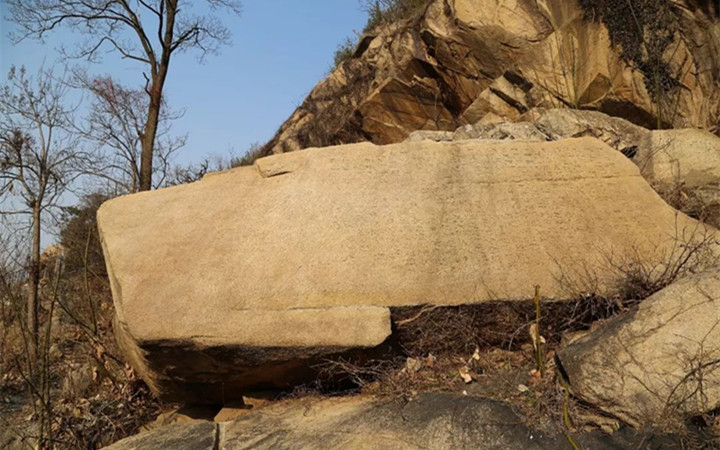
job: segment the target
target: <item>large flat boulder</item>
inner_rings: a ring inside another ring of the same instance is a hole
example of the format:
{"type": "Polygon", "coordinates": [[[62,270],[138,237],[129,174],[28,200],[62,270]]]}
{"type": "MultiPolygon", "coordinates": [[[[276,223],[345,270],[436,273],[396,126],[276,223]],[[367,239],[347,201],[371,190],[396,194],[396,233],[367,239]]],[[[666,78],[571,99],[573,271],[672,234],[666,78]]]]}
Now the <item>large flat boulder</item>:
{"type": "Polygon", "coordinates": [[[576,396],[632,425],[678,426],[691,417],[704,414],[720,407],[720,273],[715,269],[694,275],[676,282],[645,300],[634,310],[623,316],[612,320],[596,331],[571,344],[560,352],[559,357],[576,396]]]}
{"type": "Polygon", "coordinates": [[[251,387],[292,384],[315,359],[353,349],[377,347],[391,334],[390,307],[425,304],[450,305],[529,298],[538,283],[546,296],[558,299],[575,298],[578,287],[609,291],[621,279],[614,258],[640,258],[642,263],[659,264],[683,243],[707,232],[697,222],[669,208],[640,175],[638,168],[620,153],[593,137],[550,142],[499,141],[423,142],[378,146],[369,143],[303,151],[260,159],[254,165],[207,176],[201,182],[118,198],[104,204],[97,215],[116,308],[116,334],[125,354],[155,392],[169,399],[212,402],[230,398],[251,387]]]}

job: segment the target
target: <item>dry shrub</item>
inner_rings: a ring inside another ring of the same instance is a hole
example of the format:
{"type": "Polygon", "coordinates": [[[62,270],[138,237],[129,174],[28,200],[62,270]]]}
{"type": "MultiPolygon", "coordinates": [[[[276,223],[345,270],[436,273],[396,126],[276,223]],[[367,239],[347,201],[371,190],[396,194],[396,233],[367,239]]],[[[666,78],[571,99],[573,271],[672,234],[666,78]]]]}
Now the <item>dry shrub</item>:
{"type": "Polygon", "coordinates": [[[137,433],[140,428],[161,413],[161,404],[153,399],[145,383],[138,379],[129,367],[125,367],[124,376],[116,382],[105,380],[91,385],[91,389],[78,398],[58,398],[54,405],[56,440],[58,447],[69,448],[99,448],[123,438],[137,433]]]}
{"type": "MultiPolygon", "coordinates": [[[[523,379],[535,368],[529,327],[535,320],[535,307],[532,301],[494,302],[472,305],[446,306],[424,306],[392,308],[393,327],[392,348],[383,359],[352,358],[348,357],[328,359],[318,368],[320,375],[312,387],[304,386],[302,392],[333,394],[359,391],[405,401],[411,399],[419,392],[465,389],[462,371],[476,381],[485,383],[490,391],[494,392],[491,397],[503,400],[517,395],[517,373],[525,374],[519,378],[523,379]]],[[[553,346],[560,342],[559,320],[543,320],[541,333],[553,346]]],[[[569,308],[565,302],[543,302],[543,315],[549,318],[559,317],[569,308]]]]}
{"type": "Polygon", "coordinates": [[[684,448],[691,449],[720,449],[720,408],[716,408],[706,413],[688,419],[688,428],[692,431],[688,435],[683,437],[684,448]]]}
{"type": "Polygon", "coordinates": [[[375,359],[367,360],[352,358],[346,358],[328,359],[317,367],[319,375],[315,384],[316,392],[332,393],[337,392],[354,392],[366,390],[371,386],[377,384],[381,385],[384,393],[388,393],[392,396],[402,396],[406,389],[401,380],[396,376],[404,363],[404,358],[397,356],[387,359],[375,359]]]}
{"type": "Polygon", "coordinates": [[[677,230],[674,237],[672,247],[666,252],[660,262],[646,262],[637,251],[622,259],[608,258],[608,264],[621,275],[621,281],[616,288],[616,296],[621,300],[642,300],[672,283],[683,276],[714,266],[718,263],[718,251],[720,243],[713,230],[709,229],[701,223],[692,229],[677,230]]]}
{"type": "Polygon", "coordinates": [[[236,167],[253,165],[256,160],[269,155],[260,144],[256,142],[250,145],[248,149],[242,157],[237,157],[231,158],[229,166],[232,168],[236,167]]]}
{"type": "Polygon", "coordinates": [[[147,387],[122,360],[114,339],[112,327],[113,309],[111,295],[97,235],[95,212],[105,196],[93,195],[83,200],[81,204],[69,210],[60,234],[64,250],[54,261],[49,261],[40,284],[39,320],[42,332],[38,363],[32,363],[28,349],[28,334],[25,323],[26,274],[20,269],[9,276],[7,266],[0,273],[0,300],[2,304],[0,322],[0,421],[0,447],[28,446],[42,448],[98,448],[135,433],[148,421],[158,414],[162,405],[151,396],[147,387]]]}
{"type": "Polygon", "coordinates": [[[102,192],[94,192],[82,197],[78,205],[64,209],[62,218],[63,224],[60,234],[60,244],[64,250],[63,255],[64,274],[84,273],[87,269],[88,274],[95,278],[107,278],[106,268],[97,228],[96,215],[100,205],[111,198],[109,194],[102,192]]]}
{"type": "Polygon", "coordinates": [[[406,354],[412,357],[424,356],[430,353],[437,355],[448,354],[462,354],[471,353],[477,348],[501,347],[508,348],[527,342],[527,334],[519,332],[533,320],[534,308],[530,302],[504,302],[498,301],[479,304],[440,307],[436,306],[416,306],[392,308],[392,318],[396,328],[394,332],[406,354]]]}
{"type": "Polygon", "coordinates": [[[392,308],[393,334],[384,355],[380,358],[368,358],[361,354],[352,357],[344,356],[325,360],[318,368],[319,375],[313,386],[304,386],[301,390],[304,394],[311,393],[335,394],[361,391],[367,393],[404,401],[411,399],[419,392],[458,389],[465,386],[460,371],[464,370],[475,380],[479,374],[493,372],[497,365],[504,367],[517,367],[530,361],[524,356],[530,339],[527,330],[534,313],[533,302],[494,302],[485,304],[435,307],[423,306],[392,308]],[[503,345],[514,351],[498,351],[503,345]]]}
{"type": "Polygon", "coordinates": [[[516,397],[514,402],[521,416],[526,422],[548,430],[564,432],[577,431],[573,425],[579,421],[570,419],[567,424],[564,418],[566,410],[568,417],[576,417],[579,406],[576,402],[569,401],[555,371],[549,371],[544,377],[529,377],[527,389],[522,392],[516,391],[516,397]]]}
{"type": "Polygon", "coordinates": [[[146,423],[159,414],[162,405],[154,399],[146,386],[120,357],[112,331],[113,311],[107,279],[90,279],[87,286],[82,275],[77,274],[62,280],[62,295],[57,300],[53,316],[49,317],[47,300],[40,304],[45,311],[40,317],[44,324],[52,323],[50,342],[42,359],[47,361],[49,378],[47,393],[43,398],[46,405],[50,430],[42,430],[36,425],[40,418],[28,392],[37,383],[28,372],[24,351],[25,342],[18,320],[11,323],[7,330],[7,339],[4,345],[2,371],[0,378],[0,396],[10,397],[13,403],[6,406],[0,425],[6,432],[0,445],[23,445],[59,448],[99,448],[136,433],[146,423]],[[91,293],[90,302],[86,296],[87,291],[91,293]]]}
{"type": "Polygon", "coordinates": [[[700,188],[691,188],[679,181],[672,186],[654,186],[659,195],[671,206],[677,210],[697,220],[701,221],[720,230],[720,193],[716,193],[713,197],[709,192],[704,194],[700,188]]]}
{"type": "Polygon", "coordinates": [[[340,44],[338,46],[334,53],[333,60],[333,65],[331,71],[336,69],[342,62],[349,60],[353,56],[356,46],[356,42],[348,37],[340,44]]]}
{"type": "Polygon", "coordinates": [[[164,187],[173,186],[191,183],[202,180],[207,174],[215,172],[223,171],[242,166],[248,166],[253,165],[256,160],[270,154],[266,148],[262,147],[257,143],[252,143],[242,156],[235,156],[231,154],[229,156],[213,155],[205,158],[198,163],[192,164],[185,166],[175,166],[165,181],[164,187]]]}
{"type": "Polygon", "coordinates": [[[68,281],[68,301],[72,302],[63,308],[66,323],[57,337],[57,344],[63,356],[57,361],[55,370],[58,374],[59,389],[55,392],[54,413],[57,429],[56,439],[68,448],[98,448],[133,434],[161,412],[162,404],[152,396],[148,387],[122,359],[113,335],[112,320],[114,313],[109,286],[106,279],[95,279],[85,293],[84,282],[77,277],[68,281]],[[72,373],[77,373],[78,369],[85,372],[85,379],[80,378],[80,386],[67,387],[72,373]],[[89,291],[92,296],[89,300],[85,297],[89,291]],[[95,324],[89,319],[95,317],[95,324]]]}
{"type": "Polygon", "coordinates": [[[558,283],[576,299],[560,309],[569,308],[569,310],[558,312],[563,321],[558,324],[558,328],[570,331],[589,328],[593,322],[606,319],[636,304],[682,277],[717,265],[720,252],[720,243],[713,231],[699,222],[693,229],[676,230],[672,245],[661,258],[651,261],[644,257],[644,253],[635,248],[630,254],[620,255],[605,253],[603,257],[606,268],[614,272],[616,281],[614,285],[601,288],[597,275],[585,265],[579,264],[572,271],[559,267],[558,283]]]}
{"type": "Polygon", "coordinates": [[[379,26],[390,24],[409,18],[416,14],[420,11],[428,4],[428,0],[363,0],[361,3],[364,11],[368,14],[368,19],[363,31],[369,31],[379,26]]]}

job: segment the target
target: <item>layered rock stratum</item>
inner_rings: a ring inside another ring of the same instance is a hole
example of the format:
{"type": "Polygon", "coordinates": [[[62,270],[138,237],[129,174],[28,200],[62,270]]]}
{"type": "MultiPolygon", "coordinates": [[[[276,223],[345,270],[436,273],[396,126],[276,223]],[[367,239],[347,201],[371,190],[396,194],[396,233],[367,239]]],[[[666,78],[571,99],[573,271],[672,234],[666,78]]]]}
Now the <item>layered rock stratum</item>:
{"type": "Polygon", "coordinates": [[[600,111],[649,128],[700,128],[717,133],[720,120],[720,25],[718,6],[692,0],[672,0],[667,3],[667,15],[648,19],[646,24],[628,20],[632,15],[624,1],[607,14],[625,14],[625,19],[601,20],[596,3],[561,0],[431,0],[421,14],[392,25],[367,31],[360,39],[352,58],[340,64],[325,81],[318,84],[262,151],[266,154],[363,141],[385,144],[402,141],[415,130],[451,130],[493,116],[511,122],[534,107],[567,107],[600,111]],[[622,37],[633,36],[634,27],[642,27],[644,32],[624,43],[622,37]],[[664,41],[661,49],[647,45],[664,41]]]}

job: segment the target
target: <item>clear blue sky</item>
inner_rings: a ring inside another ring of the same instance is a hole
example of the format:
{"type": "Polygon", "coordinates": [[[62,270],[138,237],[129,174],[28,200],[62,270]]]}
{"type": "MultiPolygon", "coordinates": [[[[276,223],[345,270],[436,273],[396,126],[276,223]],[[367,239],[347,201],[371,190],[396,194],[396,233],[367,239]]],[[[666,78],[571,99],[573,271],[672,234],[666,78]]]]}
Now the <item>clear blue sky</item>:
{"type": "MultiPolygon", "coordinates": [[[[179,133],[189,133],[188,144],[177,157],[179,163],[196,162],[211,154],[226,154],[230,148],[239,156],[253,143],[267,141],[316,84],[325,77],[332,63],[334,50],[345,38],[354,36],[353,31],[362,29],[366,18],[357,0],[243,0],[240,17],[227,16],[224,23],[233,31],[232,46],[222,48],[220,55],[209,55],[204,64],[199,64],[194,53],[177,54],[172,62],[166,88],[166,94],[172,108],[185,108],[185,116],[176,122],[174,130],[179,133]]],[[[25,65],[31,74],[43,64],[47,67],[61,60],[57,49],[61,44],[70,45],[77,36],[64,31],[51,34],[43,46],[35,41],[26,41],[13,46],[6,37],[13,25],[5,20],[7,13],[4,2],[0,1],[2,43],[0,47],[0,83],[4,83],[10,65],[25,65]]],[[[122,60],[114,54],[108,54],[101,64],[90,66],[91,73],[112,75],[127,84],[142,86],[143,78],[137,67],[122,60]]]]}

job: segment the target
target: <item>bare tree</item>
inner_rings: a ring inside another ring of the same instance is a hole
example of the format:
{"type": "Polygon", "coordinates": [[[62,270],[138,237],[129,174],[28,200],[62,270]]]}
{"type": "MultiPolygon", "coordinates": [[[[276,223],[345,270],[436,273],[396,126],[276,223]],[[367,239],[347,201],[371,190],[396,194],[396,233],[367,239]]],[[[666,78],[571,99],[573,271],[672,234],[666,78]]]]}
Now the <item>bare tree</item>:
{"type": "Polygon", "coordinates": [[[14,36],[15,42],[29,37],[42,39],[48,33],[61,26],[65,26],[85,36],[85,40],[72,52],[65,52],[70,56],[94,60],[102,49],[110,48],[124,58],[144,65],[144,71],[147,114],[142,128],[140,166],[140,190],[150,190],[152,185],[153,155],[162,107],[163,92],[172,57],[176,53],[191,49],[199,49],[201,58],[210,53],[216,53],[219,47],[229,43],[230,34],[217,15],[202,15],[193,13],[193,4],[201,3],[209,7],[212,12],[226,11],[239,14],[239,3],[235,0],[207,0],[200,2],[173,0],[6,0],[12,20],[20,26],[20,32],[14,36]]]}
{"type": "MultiPolygon", "coordinates": [[[[81,87],[90,92],[93,97],[86,120],[78,125],[79,134],[97,145],[98,154],[102,154],[104,163],[92,173],[109,181],[114,185],[114,192],[133,193],[140,190],[141,157],[142,143],[144,125],[148,119],[145,104],[145,92],[125,87],[108,76],[92,78],[83,73],[79,73],[75,75],[81,87]]],[[[186,143],[186,135],[174,136],[170,134],[172,121],[182,116],[182,112],[175,112],[163,104],[159,115],[153,155],[153,188],[164,185],[170,171],[171,156],[186,143]]]]}
{"type": "Polygon", "coordinates": [[[88,157],[78,149],[76,136],[66,131],[72,121],[72,110],[67,108],[64,103],[67,87],[62,81],[54,78],[51,72],[40,72],[35,80],[28,77],[24,68],[17,70],[13,67],[10,71],[7,84],[0,89],[0,213],[6,217],[13,216],[26,220],[16,222],[28,227],[30,247],[27,266],[28,279],[27,310],[27,326],[30,348],[29,354],[31,361],[37,358],[39,331],[38,326],[41,242],[43,221],[57,212],[61,198],[71,184],[81,173],[88,157]]]}

